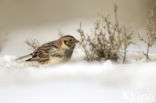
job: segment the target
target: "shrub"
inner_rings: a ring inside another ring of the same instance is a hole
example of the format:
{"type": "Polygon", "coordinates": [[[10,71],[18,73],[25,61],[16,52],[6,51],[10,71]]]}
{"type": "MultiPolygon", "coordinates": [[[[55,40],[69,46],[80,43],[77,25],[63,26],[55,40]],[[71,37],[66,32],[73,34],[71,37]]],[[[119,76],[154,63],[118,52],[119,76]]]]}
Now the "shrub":
{"type": "Polygon", "coordinates": [[[36,50],[37,50],[40,45],[39,41],[35,39],[31,40],[30,42],[30,40],[26,40],[25,43],[31,48],[29,49],[36,50]]]}
{"type": "Polygon", "coordinates": [[[80,35],[81,39],[81,41],[80,43],[85,53],[87,61],[92,62],[90,61],[95,61],[108,60],[108,59],[116,61],[120,58],[121,54],[123,57],[123,63],[125,62],[126,58],[126,54],[128,46],[132,43],[133,32],[127,32],[127,31],[126,27],[121,27],[119,24],[117,13],[118,8],[116,7],[118,6],[114,5],[115,24],[114,22],[110,20],[109,16],[98,15],[95,24],[94,29],[90,30],[93,31],[89,36],[82,28],[82,24],[80,22],[80,26],[78,30],[77,30],[80,35]]]}
{"type": "Polygon", "coordinates": [[[147,19],[147,23],[145,29],[145,35],[141,36],[142,35],[138,35],[139,39],[146,44],[147,48],[146,51],[147,52],[143,54],[146,56],[146,60],[151,60],[149,56],[150,48],[151,47],[153,46],[156,41],[156,24],[154,12],[156,11],[154,11],[156,6],[154,3],[153,6],[151,7],[153,7],[150,11],[148,21],[147,19]]]}

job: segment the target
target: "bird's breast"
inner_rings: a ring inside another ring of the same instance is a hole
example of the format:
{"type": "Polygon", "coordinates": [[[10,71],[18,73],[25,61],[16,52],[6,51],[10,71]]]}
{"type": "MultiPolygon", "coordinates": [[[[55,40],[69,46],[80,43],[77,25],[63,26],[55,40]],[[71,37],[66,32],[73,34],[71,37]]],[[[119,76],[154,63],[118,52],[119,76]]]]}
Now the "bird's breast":
{"type": "Polygon", "coordinates": [[[64,54],[66,58],[71,58],[71,57],[73,53],[73,49],[68,49],[70,50],[65,50],[65,53],[64,54]]]}

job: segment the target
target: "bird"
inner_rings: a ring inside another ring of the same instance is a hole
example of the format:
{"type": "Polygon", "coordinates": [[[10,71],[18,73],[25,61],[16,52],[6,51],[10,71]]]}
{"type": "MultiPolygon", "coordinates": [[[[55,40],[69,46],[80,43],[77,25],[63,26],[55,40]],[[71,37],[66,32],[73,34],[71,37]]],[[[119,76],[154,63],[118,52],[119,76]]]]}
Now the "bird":
{"type": "Polygon", "coordinates": [[[31,53],[25,56],[23,56],[19,58],[16,59],[19,60],[25,58],[32,57],[24,61],[28,62],[32,62],[35,61],[39,63],[40,64],[53,64],[65,62],[69,61],[71,59],[74,49],[76,45],[79,41],[72,36],[70,35],[66,35],[59,38],[59,39],[54,41],[48,42],[40,46],[35,50],[31,53]]]}

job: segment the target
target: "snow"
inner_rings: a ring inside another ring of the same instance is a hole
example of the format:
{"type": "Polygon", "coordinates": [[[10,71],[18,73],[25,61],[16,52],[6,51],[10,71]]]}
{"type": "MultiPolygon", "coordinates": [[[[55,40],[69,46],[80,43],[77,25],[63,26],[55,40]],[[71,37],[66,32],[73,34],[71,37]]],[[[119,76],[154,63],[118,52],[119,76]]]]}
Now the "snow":
{"type": "Polygon", "coordinates": [[[113,103],[117,101],[121,103],[140,103],[141,100],[144,103],[154,103],[156,100],[155,98],[156,94],[155,90],[156,85],[155,81],[156,75],[156,62],[144,63],[120,64],[113,63],[112,61],[108,61],[101,63],[94,63],[90,64],[84,61],[80,62],[74,62],[63,64],[51,66],[39,66],[37,67],[23,62],[19,62],[15,61],[16,57],[10,56],[4,56],[0,58],[0,100],[4,103],[9,103],[13,101],[13,103],[52,103],[50,102],[57,103],[63,103],[61,102],[68,103],[101,103],[105,102],[109,103],[113,103]],[[134,98],[135,94],[138,96],[134,98]]]}
{"type": "Polygon", "coordinates": [[[102,63],[98,63],[96,62],[92,64],[90,64],[84,61],[80,62],[73,62],[57,65],[42,66],[40,65],[33,65],[29,63],[15,61],[15,57],[9,56],[5,56],[0,58],[0,64],[1,68],[0,69],[0,84],[2,85],[25,84],[30,84],[28,83],[47,81],[65,80],[76,81],[74,80],[83,81],[89,81],[98,82],[103,84],[107,86],[116,87],[152,87],[156,87],[156,85],[155,81],[156,75],[155,76],[156,71],[155,66],[156,68],[156,62],[143,63],[121,64],[116,64],[109,60],[102,63]]]}

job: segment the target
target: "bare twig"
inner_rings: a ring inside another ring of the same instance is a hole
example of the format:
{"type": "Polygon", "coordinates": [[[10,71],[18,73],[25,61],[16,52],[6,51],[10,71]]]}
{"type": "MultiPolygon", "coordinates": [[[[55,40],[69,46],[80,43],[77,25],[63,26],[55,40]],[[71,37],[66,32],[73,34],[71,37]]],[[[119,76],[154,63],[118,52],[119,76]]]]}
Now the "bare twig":
{"type": "Polygon", "coordinates": [[[154,14],[156,7],[155,0],[153,0],[153,5],[151,10],[150,11],[149,17],[147,21],[146,28],[146,32],[145,37],[138,35],[139,39],[147,45],[146,53],[144,53],[144,54],[146,58],[146,60],[151,60],[149,56],[150,49],[156,41],[156,21],[154,19],[156,15],[156,14],[154,14]]]}
{"type": "Polygon", "coordinates": [[[38,40],[34,39],[34,40],[29,41],[31,40],[26,40],[25,42],[30,48],[31,49],[36,50],[40,45],[38,41],[38,40]]]}

